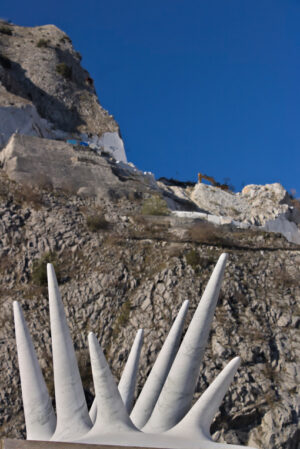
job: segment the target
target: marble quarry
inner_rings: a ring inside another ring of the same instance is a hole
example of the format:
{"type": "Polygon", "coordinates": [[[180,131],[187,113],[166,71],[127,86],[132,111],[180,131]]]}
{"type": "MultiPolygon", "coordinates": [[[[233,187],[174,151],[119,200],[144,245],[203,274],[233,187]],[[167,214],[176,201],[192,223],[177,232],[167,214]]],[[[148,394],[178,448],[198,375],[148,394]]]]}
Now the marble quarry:
{"type": "Polygon", "coordinates": [[[55,413],[24,318],[20,305],[15,300],[14,305],[15,330],[27,436],[27,440],[34,440],[91,444],[154,448],[195,449],[211,449],[240,448],[244,446],[213,442],[210,433],[211,424],[240,364],[240,358],[236,357],[224,368],[193,406],[191,405],[200,367],[219,294],[226,263],[227,255],[222,253],[217,263],[183,339],[182,334],[189,301],[184,302],[139,396],[134,404],[137,373],[143,338],[143,330],[139,330],[136,336],[121,378],[117,386],[96,336],[90,332],[88,339],[95,394],[95,400],[90,410],[88,410],[73,346],[53,266],[48,264],[47,269],[52,346],[56,412],[55,413]]]}

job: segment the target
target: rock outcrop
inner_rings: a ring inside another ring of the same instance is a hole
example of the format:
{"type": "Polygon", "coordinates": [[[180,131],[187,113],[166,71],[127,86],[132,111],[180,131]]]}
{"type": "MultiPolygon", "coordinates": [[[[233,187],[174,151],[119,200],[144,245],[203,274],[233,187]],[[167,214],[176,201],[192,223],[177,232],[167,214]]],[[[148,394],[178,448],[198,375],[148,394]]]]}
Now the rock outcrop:
{"type": "Polygon", "coordinates": [[[12,180],[26,186],[59,190],[83,196],[102,198],[108,198],[113,195],[126,196],[135,183],[137,190],[156,188],[154,178],[148,174],[144,174],[130,165],[118,163],[108,155],[102,156],[97,152],[85,147],[73,145],[65,142],[18,134],[13,134],[6,146],[0,153],[0,162],[8,177],[12,180]]]}
{"type": "Polygon", "coordinates": [[[195,185],[191,195],[192,200],[201,208],[212,214],[220,216],[229,216],[238,221],[260,226],[264,225],[268,221],[274,219],[283,214],[288,215],[292,220],[292,209],[289,203],[289,196],[285,189],[278,183],[263,185],[248,185],[239,193],[224,191],[219,188],[200,183],[195,185]]]}
{"type": "Polygon", "coordinates": [[[236,193],[223,190],[217,187],[201,183],[194,184],[194,187],[188,186],[184,188],[174,185],[166,185],[160,182],[159,185],[166,196],[173,192],[178,198],[191,200],[198,209],[195,213],[187,213],[178,207],[178,202],[168,202],[170,208],[174,210],[175,215],[183,217],[200,218],[218,225],[225,225],[230,224],[236,227],[245,228],[251,227],[264,229],[268,231],[281,233],[289,241],[300,245],[300,233],[299,229],[300,219],[300,202],[293,200],[285,189],[278,183],[262,185],[248,185],[240,192],[236,193]]]}
{"type": "MultiPolygon", "coordinates": [[[[53,25],[49,25],[38,27],[22,27],[10,24],[4,24],[0,30],[0,106],[1,132],[0,145],[5,145],[12,133],[19,129],[20,133],[49,138],[64,138],[68,136],[78,136],[95,143],[106,133],[105,141],[117,143],[118,154],[116,158],[126,161],[123,143],[119,135],[119,126],[111,115],[100,106],[92,79],[87,71],[80,66],[81,57],[79,53],[74,50],[70,38],[62,31],[53,25]],[[108,137],[108,133],[113,135],[108,137]]],[[[105,144],[108,151],[110,144],[105,144]]]]}
{"type": "Polygon", "coordinates": [[[66,137],[66,133],[53,129],[53,125],[45,119],[41,118],[32,102],[9,92],[0,84],[0,148],[4,147],[13,133],[17,132],[24,135],[43,137],[53,139],[66,137]]]}

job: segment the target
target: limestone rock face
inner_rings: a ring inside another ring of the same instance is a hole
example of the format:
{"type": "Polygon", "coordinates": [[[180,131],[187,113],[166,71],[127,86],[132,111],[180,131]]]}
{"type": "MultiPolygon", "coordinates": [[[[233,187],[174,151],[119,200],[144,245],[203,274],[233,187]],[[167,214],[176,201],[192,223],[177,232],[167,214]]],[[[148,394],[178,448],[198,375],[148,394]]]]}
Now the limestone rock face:
{"type": "MultiPolygon", "coordinates": [[[[19,300],[23,306],[49,390],[53,397],[53,380],[50,375],[51,355],[47,293],[44,289],[41,267],[47,257],[57,264],[63,299],[67,307],[69,324],[90,406],[94,394],[87,352],[87,334],[90,329],[97,334],[112,366],[115,377],[119,378],[137,329],[145,328],[145,339],[138,385],[143,384],[171,325],[183,301],[189,299],[193,312],[217,258],[231,242],[226,238],[195,241],[186,239],[191,216],[198,214],[215,224],[244,225],[251,228],[242,231],[240,246],[232,245],[219,302],[213,322],[211,337],[200,371],[195,396],[197,397],[236,353],[240,354],[243,362],[238,375],[213,423],[212,432],[216,440],[249,445],[263,449],[299,449],[299,401],[300,317],[299,311],[300,293],[300,250],[280,237],[258,229],[281,232],[292,242],[299,243],[300,214],[281,185],[248,186],[240,193],[235,194],[202,184],[186,187],[157,185],[153,176],[103,154],[58,140],[70,135],[85,135],[91,142],[116,155],[123,154],[117,122],[99,105],[90,76],[80,65],[80,58],[63,32],[52,25],[32,28],[7,25],[11,34],[0,34],[0,180],[0,267],[1,274],[0,353],[1,370],[0,387],[0,436],[24,438],[24,422],[11,309],[13,300],[19,300]],[[144,217],[140,215],[143,195],[151,195],[160,189],[171,208],[192,211],[182,218],[162,217],[144,217]],[[173,222],[178,224],[177,234],[172,227],[173,222]]],[[[223,227],[218,229],[222,238],[223,227]]]]}
{"type": "MultiPolygon", "coordinates": [[[[99,136],[106,132],[119,132],[118,125],[111,115],[100,106],[93,83],[92,79],[87,71],[80,66],[81,57],[79,53],[74,50],[70,39],[64,32],[53,25],[48,25],[37,27],[22,27],[5,23],[6,28],[10,30],[9,34],[0,33],[0,83],[7,92],[33,104],[40,117],[51,123],[54,128],[69,133],[84,133],[99,136]]],[[[0,106],[4,106],[1,94],[0,106]]],[[[15,103],[9,106],[18,107],[15,103]]]]}
{"type": "Polygon", "coordinates": [[[239,227],[251,226],[262,227],[268,231],[281,233],[291,242],[300,244],[300,232],[298,226],[300,222],[300,210],[294,207],[291,199],[286,190],[278,183],[263,185],[249,185],[244,188],[241,193],[235,193],[221,190],[220,188],[208,185],[199,182],[190,193],[191,200],[198,206],[199,210],[208,214],[206,220],[220,224],[230,223],[239,227]]]}
{"type": "Polygon", "coordinates": [[[120,182],[116,176],[112,173],[110,165],[105,158],[91,152],[83,151],[75,151],[72,145],[62,142],[19,135],[13,135],[6,147],[0,152],[1,161],[6,172],[11,179],[22,184],[29,184],[42,187],[43,185],[56,189],[62,189],[79,194],[84,192],[86,195],[95,196],[110,185],[115,185],[120,182]]]}
{"type": "Polygon", "coordinates": [[[245,187],[241,193],[228,192],[216,187],[207,185],[202,183],[197,183],[191,193],[191,197],[196,204],[210,213],[221,216],[229,216],[240,221],[246,221],[252,224],[261,226],[265,224],[267,220],[275,219],[281,214],[289,214],[288,194],[284,188],[278,183],[263,185],[250,185],[245,187]]]}
{"type": "Polygon", "coordinates": [[[135,178],[129,166],[117,164],[112,158],[102,156],[96,152],[84,147],[74,146],[65,142],[30,136],[14,134],[6,146],[0,153],[0,160],[4,170],[9,178],[21,184],[42,188],[59,189],[74,194],[98,198],[109,197],[111,192],[117,191],[119,196],[130,188],[130,183],[133,179],[142,189],[155,183],[154,179],[144,176],[139,170],[135,178]],[[124,186],[124,180],[128,180],[128,184],[124,186]]]}
{"type": "Polygon", "coordinates": [[[289,214],[289,195],[282,185],[278,183],[273,184],[259,185],[251,185],[245,186],[241,193],[241,197],[246,200],[250,208],[251,217],[259,224],[263,224],[268,220],[276,218],[281,214],[289,214]]]}
{"type": "MultiPolygon", "coordinates": [[[[94,136],[89,140],[91,145],[96,145],[97,148],[101,148],[102,150],[107,152],[113,155],[116,160],[121,161],[127,163],[127,160],[125,152],[124,144],[118,132],[106,132],[99,138],[98,136],[94,136]]],[[[88,135],[87,138],[88,140],[88,135]]]]}
{"type": "Polygon", "coordinates": [[[231,193],[224,191],[217,187],[207,185],[202,183],[197,183],[191,193],[191,198],[198,206],[200,208],[210,213],[215,215],[236,217],[246,217],[248,210],[248,205],[246,201],[239,197],[231,193]]]}

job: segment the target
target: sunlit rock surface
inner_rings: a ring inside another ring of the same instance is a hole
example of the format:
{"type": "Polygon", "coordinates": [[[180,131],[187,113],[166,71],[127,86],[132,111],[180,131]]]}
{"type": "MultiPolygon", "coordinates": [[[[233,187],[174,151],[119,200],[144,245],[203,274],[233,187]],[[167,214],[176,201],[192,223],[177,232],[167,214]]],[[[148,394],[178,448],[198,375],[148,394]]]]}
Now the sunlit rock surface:
{"type": "Polygon", "coordinates": [[[72,194],[101,198],[108,197],[115,191],[117,195],[125,195],[130,187],[131,181],[135,181],[143,190],[149,186],[155,187],[154,177],[140,171],[127,164],[120,164],[112,158],[101,156],[101,152],[92,150],[81,146],[76,147],[66,142],[18,134],[14,134],[0,154],[0,159],[4,171],[10,179],[22,184],[40,188],[59,189],[72,194]],[[124,184],[124,180],[128,180],[128,184],[124,184]]]}

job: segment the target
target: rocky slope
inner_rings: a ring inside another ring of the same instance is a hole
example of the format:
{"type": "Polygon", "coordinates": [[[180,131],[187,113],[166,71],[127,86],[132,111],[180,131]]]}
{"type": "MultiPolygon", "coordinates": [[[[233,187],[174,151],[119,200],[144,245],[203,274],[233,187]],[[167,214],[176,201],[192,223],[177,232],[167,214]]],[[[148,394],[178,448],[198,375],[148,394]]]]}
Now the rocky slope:
{"type": "MultiPolygon", "coordinates": [[[[145,329],[145,339],[139,378],[140,389],[174,318],[183,301],[188,298],[194,311],[215,262],[222,251],[229,251],[229,260],[205,358],[200,373],[196,398],[234,354],[240,354],[243,360],[239,373],[216,418],[212,428],[215,439],[230,442],[239,442],[262,448],[299,448],[299,382],[300,270],[300,250],[278,235],[249,230],[225,232],[224,228],[209,228],[201,222],[195,221],[191,228],[184,219],[168,217],[144,217],[140,213],[143,200],[132,196],[98,201],[57,191],[26,189],[7,179],[1,170],[1,226],[0,230],[1,292],[1,434],[10,437],[20,437],[25,434],[12,319],[12,301],[18,299],[22,304],[51,393],[53,389],[47,296],[43,273],[45,262],[51,260],[55,263],[84,382],[87,398],[91,402],[93,391],[87,348],[87,332],[92,329],[98,335],[116,377],[118,379],[136,331],[141,327],[145,329]]],[[[149,191],[140,195],[150,195],[149,191]]]]}

